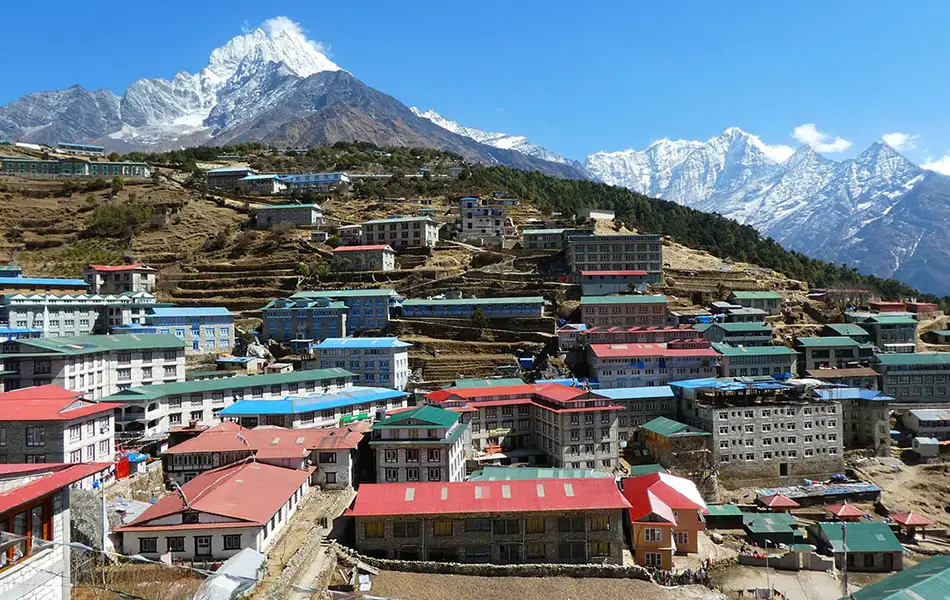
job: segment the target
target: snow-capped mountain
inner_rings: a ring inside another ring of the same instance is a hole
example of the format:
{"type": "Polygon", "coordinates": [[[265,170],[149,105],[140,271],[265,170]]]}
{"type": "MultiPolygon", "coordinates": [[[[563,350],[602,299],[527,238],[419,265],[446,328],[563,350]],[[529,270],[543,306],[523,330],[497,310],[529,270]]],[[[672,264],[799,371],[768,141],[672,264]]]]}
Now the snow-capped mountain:
{"type": "Polygon", "coordinates": [[[510,150],[547,161],[556,163],[577,165],[576,161],[570,160],[528,141],[526,137],[510,135],[505,133],[485,131],[477,128],[464,126],[454,121],[447,119],[433,110],[422,111],[416,107],[411,107],[412,112],[418,117],[428,119],[440,127],[457,134],[474,140],[480,143],[506,150],[510,150]]]}

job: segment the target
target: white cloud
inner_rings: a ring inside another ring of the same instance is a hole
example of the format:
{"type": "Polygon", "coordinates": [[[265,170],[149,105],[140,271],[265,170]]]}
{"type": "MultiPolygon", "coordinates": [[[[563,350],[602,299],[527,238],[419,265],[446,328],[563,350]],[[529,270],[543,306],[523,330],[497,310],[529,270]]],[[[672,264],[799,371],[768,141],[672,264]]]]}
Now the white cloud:
{"type": "Polygon", "coordinates": [[[285,34],[295,37],[300,37],[313,47],[319,52],[330,58],[330,49],[328,45],[308,39],[306,35],[306,30],[297,22],[285,16],[277,16],[264,21],[261,27],[268,36],[272,38],[285,34]]]}
{"type": "Polygon", "coordinates": [[[886,133],[881,136],[881,139],[896,150],[913,150],[916,146],[916,140],[921,136],[897,132],[893,132],[889,133],[886,133]]]}
{"type": "Polygon", "coordinates": [[[795,149],[787,145],[768,145],[763,143],[761,148],[765,156],[776,163],[780,163],[783,162],[793,154],[795,149]]]}
{"type": "Polygon", "coordinates": [[[833,137],[832,135],[819,131],[814,123],[809,123],[795,127],[792,136],[798,141],[810,145],[816,152],[831,153],[842,152],[852,146],[852,142],[838,136],[833,137]]]}
{"type": "Polygon", "coordinates": [[[924,169],[931,170],[946,175],[950,176],[950,154],[945,154],[944,156],[936,159],[929,157],[926,160],[921,166],[924,169]]]}

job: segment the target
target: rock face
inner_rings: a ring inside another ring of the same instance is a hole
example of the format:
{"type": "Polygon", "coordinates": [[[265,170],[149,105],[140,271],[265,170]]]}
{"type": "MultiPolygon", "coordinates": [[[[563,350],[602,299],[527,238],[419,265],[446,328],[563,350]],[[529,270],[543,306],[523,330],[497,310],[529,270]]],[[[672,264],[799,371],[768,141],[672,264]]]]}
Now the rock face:
{"type": "Polygon", "coordinates": [[[557,176],[582,178],[586,175],[578,165],[555,156],[537,156],[501,146],[487,145],[449,131],[419,117],[397,100],[366,86],[328,59],[319,46],[306,38],[299,28],[283,18],[271,19],[260,29],[238,36],[212,52],[207,66],[197,74],[179,73],[172,79],[141,79],[130,85],[121,98],[106,90],[90,92],[78,86],[60,91],[31,94],[0,108],[0,137],[49,144],[65,141],[101,143],[113,150],[160,150],[203,143],[218,144],[247,140],[306,145],[360,140],[385,145],[407,145],[439,148],[459,153],[467,160],[543,171],[557,176]]]}

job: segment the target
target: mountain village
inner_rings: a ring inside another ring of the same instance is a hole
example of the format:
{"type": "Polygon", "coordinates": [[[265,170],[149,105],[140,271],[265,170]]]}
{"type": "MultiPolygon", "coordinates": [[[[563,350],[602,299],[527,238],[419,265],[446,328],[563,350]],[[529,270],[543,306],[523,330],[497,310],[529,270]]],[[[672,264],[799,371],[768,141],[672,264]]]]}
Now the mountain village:
{"type": "Polygon", "coordinates": [[[834,162],[809,147],[772,146],[734,126],[706,142],[659,140],[643,151],[601,152],[575,162],[517,136],[467,127],[374,90],[335,64],[285,16],[215,48],[201,72],[134,81],[123,94],[74,88],[31,94],[0,107],[0,600],[473,600],[487,597],[712,600],[743,598],[892,600],[945,598],[950,575],[950,310],[945,244],[947,177],[915,165],[882,140],[848,161],[834,162]]]}

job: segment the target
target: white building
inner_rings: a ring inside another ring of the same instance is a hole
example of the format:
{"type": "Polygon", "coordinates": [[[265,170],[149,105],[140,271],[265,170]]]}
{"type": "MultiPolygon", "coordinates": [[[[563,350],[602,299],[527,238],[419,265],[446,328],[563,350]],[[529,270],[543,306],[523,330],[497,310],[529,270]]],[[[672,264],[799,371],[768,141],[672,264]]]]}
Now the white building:
{"type": "Polygon", "coordinates": [[[86,394],[91,398],[98,399],[135,386],[185,381],[184,343],[173,335],[145,335],[129,334],[125,335],[80,336],[57,338],[11,340],[2,344],[6,373],[2,379],[7,390],[53,384],[69,390],[86,394]]]}
{"type": "Polygon", "coordinates": [[[255,225],[260,228],[267,228],[282,223],[290,223],[297,227],[315,227],[323,225],[324,219],[322,208],[316,204],[284,204],[269,206],[259,206],[254,209],[255,225]]]}
{"type": "Polygon", "coordinates": [[[310,490],[311,469],[292,469],[259,462],[243,462],[206,472],[181,486],[181,493],[166,495],[131,522],[114,530],[123,553],[129,555],[140,554],[148,558],[157,559],[168,552],[173,560],[217,561],[226,559],[247,547],[264,553],[280,535],[310,490]]]}
{"type": "Polygon", "coordinates": [[[142,323],[146,315],[157,302],[154,296],[147,292],[126,292],[119,294],[104,294],[13,293],[0,295],[0,321],[5,321],[12,327],[30,327],[43,330],[43,337],[59,337],[109,333],[112,327],[142,323]]]}
{"type": "Polygon", "coordinates": [[[460,210],[458,234],[459,239],[463,241],[475,241],[499,244],[504,240],[506,218],[504,209],[487,205],[475,197],[466,197],[460,199],[460,210]]]}
{"type": "Polygon", "coordinates": [[[99,463],[78,465],[56,464],[7,464],[0,476],[0,522],[5,524],[4,530],[27,538],[12,544],[3,539],[3,546],[6,550],[0,557],[0,598],[7,600],[70,600],[72,591],[71,554],[67,546],[71,541],[70,498],[70,485],[80,481],[100,476],[112,465],[99,463]]]}
{"type": "Polygon", "coordinates": [[[117,431],[138,435],[157,435],[167,433],[170,427],[186,425],[193,422],[199,424],[215,424],[219,421],[218,412],[243,399],[275,400],[298,394],[331,393],[351,388],[352,373],[341,369],[324,369],[275,374],[188,381],[173,383],[148,385],[125,390],[108,397],[107,401],[127,403],[121,416],[117,416],[117,431]]]}
{"type": "Polygon", "coordinates": [[[390,271],[395,269],[395,251],[387,244],[378,244],[374,245],[340,246],[332,250],[333,258],[331,265],[336,271],[390,271]]]}
{"type": "Polygon", "coordinates": [[[600,220],[613,221],[615,218],[615,211],[606,209],[600,209],[588,207],[583,207],[578,212],[578,216],[593,220],[600,220]]]}
{"type": "Polygon", "coordinates": [[[250,174],[239,180],[236,184],[238,191],[246,195],[275,195],[283,193],[287,188],[287,184],[281,180],[281,176],[274,174],[250,174]]]}
{"type": "Polygon", "coordinates": [[[902,419],[903,426],[918,437],[927,437],[942,440],[950,439],[950,410],[944,409],[920,409],[905,412],[902,419]]]}
{"type": "Polygon", "coordinates": [[[384,219],[372,220],[362,223],[362,241],[363,245],[386,244],[395,249],[410,247],[434,247],[438,239],[438,232],[439,226],[431,217],[425,216],[415,217],[392,217],[384,219]]]}
{"type": "Polygon", "coordinates": [[[433,481],[454,482],[463,480],[465,475],[465,448],[469,445],[468,424],[461,421],[459,413],[433,406],[426,405],[398,412],[372,425],[372,445],[376,457],[377,483],[433,481]]]}
{"type": "Polygon", "coordinates": [[[339,367],[354,373],[354,384],[359,385],[376,385],[404,391],[409,378],[408,349],[412,345],[393,337],[380,338],[327,338],[313,347],[314,365],[323,368],[339,367]]]}
{"type": "Polygon", "coordinates": [[[96,294],[120,294],[130,292],[153,292],[157,282],[157,269],[140,264],[126,265],[92,265],[86,266],[83,273],[83,278],[89,285],[89,292],[96,294]]]}

